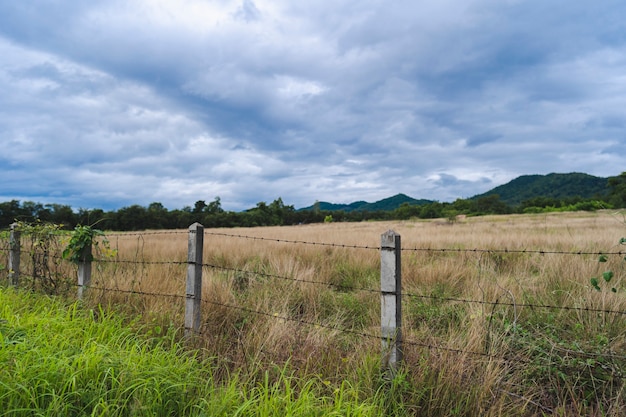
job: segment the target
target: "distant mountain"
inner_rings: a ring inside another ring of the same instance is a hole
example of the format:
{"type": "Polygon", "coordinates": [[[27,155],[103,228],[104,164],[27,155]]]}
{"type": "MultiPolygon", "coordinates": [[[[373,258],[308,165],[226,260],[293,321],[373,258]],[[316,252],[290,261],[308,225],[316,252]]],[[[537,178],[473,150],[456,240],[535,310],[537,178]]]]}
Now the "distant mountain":
{"type": "Polygon", "coordinates": [[[538,197],[546,197],[560,199],[579,197],[587,199],[606,196],[608,192],[607,182],[609,178],[598,177],[582,173],[570,173],[562,174],[552,173],[547,175],[525,175],[518,177],[506,184],[497,187],[485,193],[469,198],[473,200],[496,194],[500,196],[501,201],[511,206],[516,206],[527,200],[538,197]]]}
{"type": "MultiPolygon", "coordinates": [[[[608,178],[598,177],[582,173],[568,173],[564,174],[553,173],[545,175],[525,175],[518,177],[506,184],[496,187],[488,192],[471,197],[470,201],[496,194],[500,196],[501,201],[510,206],[519,206],[523,201],[538,197],[544,197],[560,199],[579,197],[585,199],[589,199],[597,197],[605,197],[608,193],[608,178]]],[[[422,199],[415,199],[404,194],[399,194],[373,203],[359,201],[348,204],[337,204],[325,202],[319,202],[313,205],[298,210],[312,210],[316,207],[323,211],[393,211],[404,203],[412,205],[423,205],[432,203],[435,201],[422,199]]]]}
{"type": "Polygon", "coordinates": [[[299,209],[302,210],[312,210],[317,207],[320,211],[342,211],[346,212],[359,211],[392,211],[399,207],[404,203],[407,203],[411,205],[423,205],[432,203],[432,200],[419,199],[415,199],[404,194],[398,194],[391,197],[371,203],[364,201],[359,201],[348,204],[337,204],[325,202],[318,202],[311,206],[299,209]]]}

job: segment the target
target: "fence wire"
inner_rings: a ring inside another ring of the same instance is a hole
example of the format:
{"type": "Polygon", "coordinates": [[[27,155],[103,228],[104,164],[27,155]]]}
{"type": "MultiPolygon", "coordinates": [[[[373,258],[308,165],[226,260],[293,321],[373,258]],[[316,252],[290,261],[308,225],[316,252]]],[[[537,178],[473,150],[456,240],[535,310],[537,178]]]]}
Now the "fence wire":
{"type": "MultiPolygon", "coordinates": [[[[502,306],[517,308],[523,307],[543,309],[574,311],[586,313],[626,315],[626,311],[618,310],[583,307],[477,300],[452,297],[441,297],[403,292],[402,297],[418,299],[426,299],[441,302],[471,303],[495,307],[502,306]]],[[[405,252],[456,253],[500,253],[576,256],[626,255],[626,251],[567,251],[516,249],[497,249],[429,248],[415,248],[400,248],[405,252]]],[[[278,320],[294,322],[300,325],[316,327],[365,338],[382,340],[382,336],[301,319],[210,300],[202,299],[202,304],[225,307],[278,320]]],[[[239,274],[250,274],[265,278],[278,279],[298,283],[333,287],[343,291],[358,291],[380,294],[380,289],[368,288],[338,284],[325,281],[300,279],[295,277],[258,272],[214,264],[202,263],[201,267],[239,274]]],[[[204,230],[204,235],[289,244],[309,245],[347,249],[381,250],[379,246],[355,245],[262,237],[208,231],[204,230]]],[[[514,359],[485,352],[471,351],[405,339],[402,345],[486,358],[490,360],[509,361],[514,359]]],[[[126,290],[95,285],[90,285],[90,290],[183,300],[189,298],[189,295],[159,293],[131,289],[126,290]]],[[[174,260],[156,261],[108,259],[95,259],[93,263],[112,264],[156,265],[189,265],[193,262],[174,260]]],[[[554,346],[554,350],[570,355],[592,358],[601,357],[607,359],[626,360],[624,355],[580,351],[554,346]]],[[[107,234],[107,237],[170,235],[187,235],[189,231],[178,231],[131,232],[107,234]]],[[[10,252],[8,245],[1,244],[0,252],[10,252]]],[[[63,259],[58,255],[50,254],[50,258],[58,260],[63,259]]],[[[612,373],[615,378],[623,378],[622,373],[612,373]]],[[[515,361],[525,362],[524,358],[514,358],[515,361]]],[[[20,274],[25,278],[29,275],[20,274]]]]}

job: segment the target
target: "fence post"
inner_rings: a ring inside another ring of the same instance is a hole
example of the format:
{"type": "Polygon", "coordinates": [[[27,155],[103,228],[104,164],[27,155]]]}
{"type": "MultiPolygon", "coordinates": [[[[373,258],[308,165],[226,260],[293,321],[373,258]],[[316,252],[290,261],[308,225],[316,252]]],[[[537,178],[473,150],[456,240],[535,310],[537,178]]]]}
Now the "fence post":
{"type": "Polygon", "coordinates": [[[401,323],[402,319],[401,298],[401,236],[391,229],[381,235],[381,328],[383,359],[383,366],[393,371],[402,360],[402,334],[401,323]]]}
{"type": "Polygon", "coordinates": [[[78,286],[77,295],[78,299],[82,299],[85,291],[90,285],[91,280],[92,264],[92,246],[90,245],[85,247],[81,254],[78,264],[78,286]]]}
{"type": "Polygon", "coordinates": [[[10,285],[17,287],[19,282],[20,266],[21,240],[21,232],[18,228],[18,224],[13,222],[10,226],[9,250],[8,271],[9,271],[8,276],[10,285]]]}
{"type": "Polygon", "coordinates": [[[201,224],[196,222],[189,227],[188,250],[188,263],[186,285],[185,326],[185,336],[189,337],[194,333],[199,331],[201,322],[202,278],[203,246],[204,228],[201,224]]]}

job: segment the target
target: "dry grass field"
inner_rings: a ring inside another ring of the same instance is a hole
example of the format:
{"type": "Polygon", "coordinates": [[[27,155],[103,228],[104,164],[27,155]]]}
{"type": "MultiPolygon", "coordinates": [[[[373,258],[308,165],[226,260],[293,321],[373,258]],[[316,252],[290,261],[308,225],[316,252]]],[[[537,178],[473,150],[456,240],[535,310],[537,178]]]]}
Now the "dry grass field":
{"type": "MultiPolygon", "coordinates": [[[[439,416],[450,415],[485,416],[508,415],[626,415],[626,292],[624,255],[609,255],[607,263],[598,263],[598,253],[625,251],[619,240],[626,235],[623,213],[606,212],[469,217],[451,224],[443,220],[423,221],[339,223],[278,227],[204,230],[203,324],[198,343],[224,369],[224,375],[237,371],[249,375],[288,365],[298,376],[322,378],[331,387],[348,380],[362,384],[364,397],[385,386],[393,391],[405,414],[439,416]],[[380,377],[380,235],[390,228],[401,234],[402,243],[403,321],[405,365],[391,383],[380,377]],[[590,278],[610,269],[616,274],[609,284],[600,278],[600,292],[591,286],[590,278]]],[[[180,327],[183,320],[188,235],[186,231],[109,234],[110,245],[118,251],[111,261],[96,264],[93,286],[118,291],[91,290],[90,302],[116,306],[142,318],[150,332],[162,332],[165,327],[180,327]]]]}

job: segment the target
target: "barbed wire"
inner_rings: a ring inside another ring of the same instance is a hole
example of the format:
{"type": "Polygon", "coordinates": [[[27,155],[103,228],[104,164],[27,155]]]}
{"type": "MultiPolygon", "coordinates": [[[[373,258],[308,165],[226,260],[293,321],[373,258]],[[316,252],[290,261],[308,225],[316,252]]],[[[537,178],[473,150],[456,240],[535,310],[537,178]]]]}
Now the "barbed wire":
{"type": "MultiPolygon", "coordinates": [[[[92,290],[96,290],[108,292],[114,292],[128,294],[137,295],[141,295],[157,297],[173,298],[180,299],[190,298],[186,295],[161,293],[149,292],[138,290],[133,289],[125,290],[117,288],[112,288],[102,287],[95,285],[90,285],[88,286],[82,286],[82,288],[92,290]]],[[[81,286],[77,284],[72,284],[73,287],[80,288],[81,286]]]]}
{"type": "Polygon", "coordinates": [[[253,240],[277,242],[284,243],[299,244],[330,247],[354,249],[381,250],[379,246],[356,245],[344,244],[317,242],[298,240],[294,240],[275,238],[261,237],[237,234],[232,234],[217,232],[213,232],[204,230],[204,234],[207,235],[238,238],[253,240]]]}
{"type": "MultiPolygon", "coordinates": [[[[211,300],[201,299],[202,303],[215,305],[243,311],[250,313],[269,317],[327,329],[369,338],[383,339],[382,335],[375,335],[357,331],[305,320],[257,310],[246,307],[233,305],[211,300]]],[[[115,288],[110,288],[90,285],[86,288],[97,290],[131,294],[182,299],[194,298],[192,295],[158,293],[132,289],[126,290],[115,288]]],[[[501,359],[503,358],[483,352],[468,351],[461,349],[452,348],[408,340],[404,339],[402,343],[407,345],[421,347],[436,350],[443,350],[455,353],[460,353],[488,357],[494,359],[501,359]]],[[[589,357],[603,357],[617,359],[626,359],[625,355],[619,355],[577,351],[556,346],[553,347],[557,350],[560,350],[570,354],[589,357]]],[[[591,309],[587,309],[583,308],[584,311],[607,312],[611,311],[591,309]]],[[[505,303],[489,303],[485,302],[485,304],[500,305],[514,305],[505,303]]],[[[472,300],[460,300],[467,302],[475,302],[472,300]]],[[[81,287],[77,284],[72,284],[73,287],[81,287]]],[[[563,308],[554,306],[542,306],[548,307],[563,308]]],[[[617,313],[626,313],[619,311],[617,313]]]]}
{"type": "Polygon", "coordinates": [[[134,231],[124,232],[120,232],[106,233],[106,237],[117,237],[134,236],[157,235],[168,234],[166,235],[177,234],[187,234],[191,231],[185,230],[180,230],[175,230],[150,231],[132,232],[134,231]]]}
{"type": "MultiPolygon", "coordinates": [[[[274,313],[265,312],[245,307],[228,304],[220,302],[202,299],[202,303],[214,305],[234,309],[275,319],[293,322],[300,324],[306,325],[358,336],[366,338],[381,340],[387,340],[387,338],[382,336],[338,327],[310,321],[285,316],[274,313]]],[[[478,356],[487,357],[493,359],[504,360],[497,356],[482,352],[466,351],[459,349],[446,347],[406,340],[402,340],[401,344],[431,349],[432,350],[442,350],[460,354],[460,353],[478,356]]]]}
{"type": "Polygon", "coordinates": [[[448,252],[455,253],[486,253],[509,254],[534,254],[545,255],[549,254],[560,255],[594,255],[598,256],[603,255],[626,255],[626,251],[619,251],[615,252],[607,251],[581,251],[583,250],[575,251],[563,251],[535,249],[482,249],[476,248],[472,249],[454,248],[419,248],[401,248],[401,251],[414,252],[439,252],[444,253],[448,252]]]}
{"type": "MultiPolygon", "coordinates": [[[[626,251],[591,251],[579,250],[565,251],[538,249],[478,248],[437,248],[403,247],[399,250],[406,252],[428,252],[451,253],[475,253],[514,254],[565,255],[577,256],[587,255],[602,256],[600,255],[617,256],[626,255],[626,251]]],[[[301,240],[293,240],[277,238],[252,236],[239,234],[232,234],[220,232],[213,232],[205,230],[203,234],[207,235],[273,242],[340,248],[349,249],[381,250],[381,246],[376,246],[309,241],[301,240]]],[[[106,237],[142,236],[149,235],[174,234],[184,234],[195,233],[195,231],[170,230],[170,231],[132,232],[124,232],[107,234],[106,237]]],[[[61,231],[60,235],[67,235],[69,231],[61,231]]],[[[2,252],[9,249],[2,248],[2,252]]]]}
{"type": "MultiPolygon", "coordinates": [[[[617,314],[626,315],[626,310],[616,310],[587,307],[560,306],[545,304],[519,303],[479,300],[466,299],[454,297],[444,297],[428,295],[423,295],[402,291],[400,295],[403,297],[414,298],[428,299],[447,302],[456,302],[470,304],[478,304],[492,306],[521,307],[560,310],[565,310],[592,313],[596,313],[617,314]]],[[[234,273],[238,273],[254,275],[269,278],[279,279],[293,282],[333,287],[343,291],[357,291],[377,294],[381,293],[380,289],[352,286],[323,281],[309,280],[273,274],[216,265],[203,263],[202,267],[221,270],[234,273]]],[[[123,263],[131,264],[180,265],[187,265],[194,264],[193,262],[173,261],[130,261],[108,260],[99,260],[96,262],[123,263]]]]}
{"type": "MultiPolygon", "coordinates": [[[[536,249],[511,249],[505,248],[501,249],[495,248],[474,248],[470,249],[456,248],[422,248],[416,247],[412,248],[402,247],[400,251],[422,252],[433,252],[472,253],[502,253],[537,254],[544,255],[548,254],[565,255],[626,255],[626,251],[587,251],[581,250],[567,251],[563,251],[536,249]]],[[[309,241],[301,240],[295,240],[267,237],[263,237],[221,232],[215,232],[204,230],[204,235],[227,237],[262,241],[319,246],[354,249],[381,250],[380,246],[376,246],[309,241]]],[[[143,234],[152,234],[167,233],[180,234],[195,233],[195,231],[173,231],[169,232],[147,232],[143,234]]],[[[125,234],[120,234],[120,236],[129,235],[133,233],[127,233],[125,234]]]]}
{"type": "MultiPolygon", "coordinates": [[[[402,291],[400,295],[403,297],[435,300],[445,302],[454,302],[470,304],[478,304],[492,306],[521,307],[544,309],[578,311],[578,312],[611,314],[626,315],[626,310],[616,310],[587,307],[561,306],[545,304],[519,303],[467,299],[453,297],[446,297],[418,294],[402,291]]],[[[217,269],[234,273],[248,274],[294,282],[332,287],[342,291],[356,291],[376,294],[380,294],[380,289],[346,285],[323,281],[309,280],[273,274],[247,270],[211,264],[204,263],[200,265],[205,268],[217,269]]],[[[94,263],[130,264],[139,265],[195,265],[195,262],[185,261],[142,261],[110,259],[93,259],[94,263]]],[[[61,256],[50,254],[49,257],[58,260],[64,260],[61,256]]]]}
{"type": "Polygon", "coordinates": [[[380,294],[380,290],[362,287],[358,287],[350,286],[323,281],[308,280],[291,277],[259,272],[255,271],[245,270],[235,268],[209,264],[202,264],[203,267],[222,270],[230,272],[248,274],[260,276],[267,278],[272,278],[290,281],[296,283],[303,283],[334,287],[344,291],[359,291],[380,294]]]}
{"type": "MultiPolygon", "coordinates": [[[[476,253],[510,253],[533,254],[584,255],[626,255],[626,251],[619,251],[615,252],[607,251],[585,251],[581,250],[575,251],[560,251],[536,249],[495,249],[475,248],[471,249],[455,248],[417,248],[419,247],[410,248],[402,247],[400,251],[410,251],[414,252],[418,251],[431,252],[476,253]]],[[[237,238],[285,243],[301,244],[333,247],[346,248],[376,250],[380,250],[381,246],[355,245],[307,241],[301,240],[292,240],[276,238],[263,237],[217,232],[204,231],[204,235],[208,235],[237,238]]]]}
{"type": "MultiPolygon", "coordinates": [[[[233,305],[211,300],[202,299],[200,301],[204,304],[215,305],[267,317],[274,319],[293,322],[304,325],[330,330],[361,337],[382,340],[383,336],[329,325],[317,322],[290,317],[274,313],[256,310],[251,308],[233,305]]],[[[514,359],[518,363],[530,364],[532,361],[518,356],[514,358],[509,358],[484,352],[472,351],[410,340],[405,338],[401,342],[403,346],[413,346],[435,351],[444,351],[456,354],[468,355],[482,357],[492,360],[510,362],[514,359]]],[[[107,292],[115,292],[125,294],[172,298],[181,300],[186,299],[193,298],[192,295],[173,294],[150,292],[133,289],[123,290],[125,289],[103,287],[96,285],[82,287],[107,292]]],[[[554,349],[573,355],[594,358],[616,359],[625,360],[626,356],[620,355],[578,351],[562,348],[554,345],[554,349]]],[[[620,373],[611,372],[612,376],[621,379],[624,377],[620,373]]],[[[76,284],[71,284],[72,287],[81,287],[76,284]]],[[[200,335],[205,334],[202,332],[198,332],[200,335]]]]}
{"type": "MultiPolygon", "coordinates": [[[[294,322],[299,324],[321,328],[362,337],[381,340],[381,339],[387,339],[380,335],[376,335],[359,331],[337,327],[317,322],[294,318],[285,316],[275,313],[271,313],[211,300],[201,299],[201,303],[219,306],[242,311],[279,320],[294,322]]],[[[95,290],[128,294],[183,299],[194,298],[190,295],[157,293],[131,289],[127,290],[116,288],[110,288],[93,285],[83,287],[91,290],[95,290]]],[[[402,344],[412,346],[427,348],[431,350],[442,350],[460,354],[466,354],[485,357],[502,360],[500,357],[483,352],[465,351],[461,349],[452,348],[430,344],[407,340],[402,340],[402,344]]],[[[73,287],[82,287],[77,284],[72,284],[73,287]]],[[[200,334],[205,334],[202,332],[196,332],[200,334]]]]}
{"type": "Polygon", "coordinates": [[[143,261],[130,260],[108,259],[94,259],[93,262],[96,263],[109,263],[124,264],[147,265],[185,265],[194,264],[193,262],[185,261],[149,261],[141,260],[143,261]]]}
{"type": "MultiPolygon", "coordinates": [[[[478,253],[495,253],[575,255],[626,255],[622,250],[616,252],[531,250],[527,249],[486,249],[438,248],[401,248],[402,251],[425,252],[478,253]]],[[[430,299],[453,302],[472,303],[494,306],[500,305],[504,306],[538,308],[579,311],[591,313],[626,314],[626,311],[601,309],[585,307],[577,307],[522,303],[498,302],[479,300],[473,300],[451,297],[438,297],[407,293],[401,293],[403,297],[430,299]]],[[[331,286],[344,290],[364,291],[374,293],[381,293],[376,289],[354,287],[321,281],[299,279],[291,277],[202,263],[202,267],[217,269],[238,273],[252,274],[265,277],[319,285],[331,286]]],[[[244,307],[230,305],[207,300],[201,300],[205,303],[215,304],[230,308],[234,308],[256,314],[297,322],[304,325],[316,326],[363,337],[380,339],[380,336],[348,329],[344,329],[319,323],[277,315],[273,313],[263,312],[244,307]]],[[[352,249],[381,250],[377,247],[317,242],[260,237],[205,231],[204,233],[209,235],[285,243],[290,244],[302,244],[352,249]]],[[[408,340],[403,340],[405,345],[452,352],[462,354],[476,355],[493,359],[503,360],[503,358],[483,352],[476,352],[440,346],[408,340]]],[[[189,295],[155,293],[138,290],[126,290],[93,286],[89,287],[95,290],[106,291],[140,295],[181,299],[189,298],[189,295]]],[[[145,261],[110,259],[98,259],[93,262],[134,264],[149,265],[188,265],[194,263],[187,261],[145,261]]],[[[112,234],[107,236],[137,236],[167,234],[186,234],[190,232],[178,231],[165,231],[112,234]]],[[[582,352],[567,349],[562,350],[568,354],[592,357],[605,357],[619,359],[626,359],[624,356],[608,355],[598,353],[582,352]]],[[[0,248],[5,253],[11,249],[0,248]]]]}
{"type": "Polygon", "coordinates": [[[423,295],[403,292],[400,294],[404,297],[428,299],[451,302],[470,303],[494,306],[521,307],[536,308],[562,310],[581,311],[579,312],[618,314],[626,315],[626,310],[612,310],[587,307],[560,306],[541,304],[522,303],[500,302],[496,301],[474,300],[451,297],[443,297],[423,295]]]}

